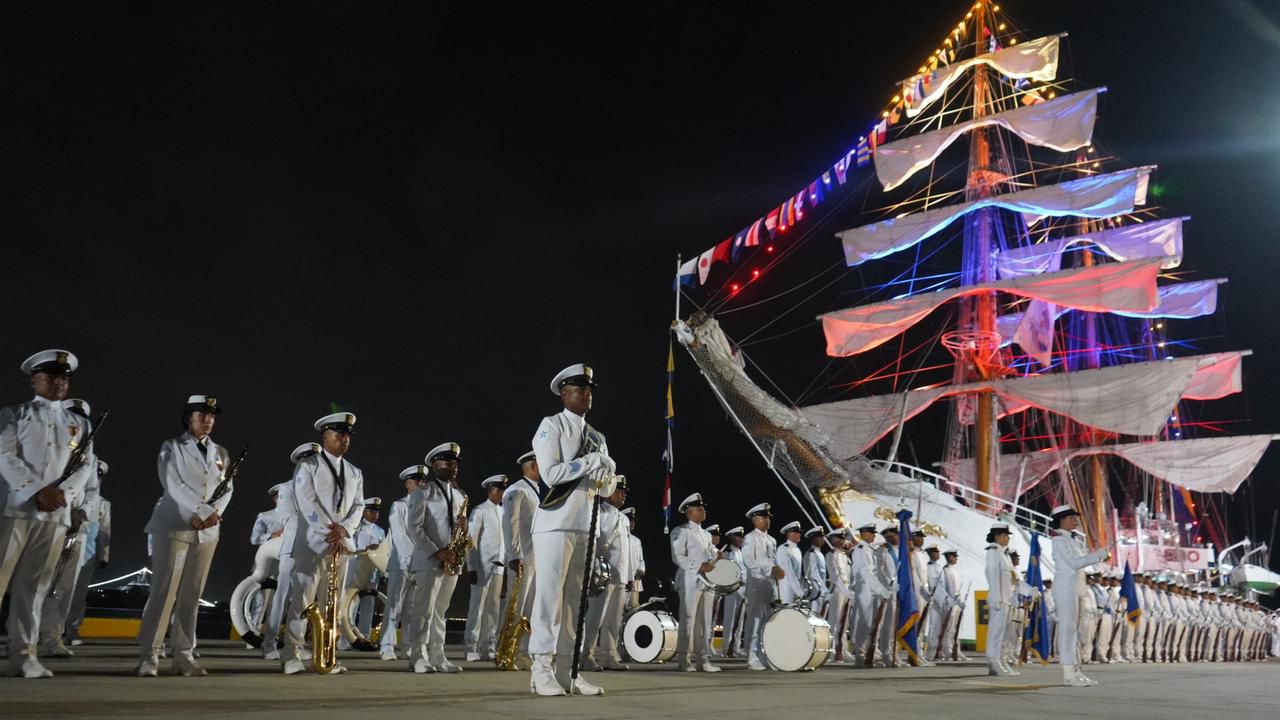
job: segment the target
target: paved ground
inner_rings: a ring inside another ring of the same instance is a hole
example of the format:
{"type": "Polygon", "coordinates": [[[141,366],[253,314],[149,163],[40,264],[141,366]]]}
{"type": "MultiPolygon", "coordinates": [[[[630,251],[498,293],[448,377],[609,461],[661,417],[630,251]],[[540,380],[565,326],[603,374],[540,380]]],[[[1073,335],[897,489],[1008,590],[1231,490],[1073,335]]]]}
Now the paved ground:
{"type": "Polygon", "coordinates": [[[113,717],[292,718],[362,720],[447,717],[453,720],[473,718],[643,719],[717,716],[758,720],[809,718],[980,718],[1005,717],[1098,718],[1117,715],[1125,720],[1228,717],[1238,720],[1280,717],[1280,663],[1109,666],[1088,668],[1101,687],[1078,689],[1060,687],[1059,667],[1032,667],[1015,679],[987,678],[976,663],[923,669],[867,670],[830,666],[813,673],[765,673],[748,671],[739,663],[727,662],[725,672],[715,675],[678,673],[660,666],[636,666],[628,673],[594,673],[591,678],[608,689],[606,698],[538,698],[528,695],[526,673],[500,673],[487,663],[468,664],[466,672],[455,675],[412,675],[403,662],[384,663],[363,654],[345,654],[342,661],[353,670],[342,676],[281,676],[277,665],[257,659],[237,643],[202,644],[203,663],[213,674],[204,678],[163,677],[147,680],[130,676],[135,658],[132,645],[97,644],[80,648],[78,658],[48,661],[58,677],[50,680],[0,679],[0,716],[78,718],[113,717]]]}

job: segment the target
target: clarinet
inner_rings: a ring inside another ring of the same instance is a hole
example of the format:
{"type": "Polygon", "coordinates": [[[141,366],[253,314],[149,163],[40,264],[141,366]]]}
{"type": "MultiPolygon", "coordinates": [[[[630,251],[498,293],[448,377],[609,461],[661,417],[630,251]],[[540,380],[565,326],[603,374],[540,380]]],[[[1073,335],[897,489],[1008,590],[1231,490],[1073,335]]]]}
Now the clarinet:
{"type": "Polygon", "coordinates": [[[212,503],[224,496],[232,490],[234,481],[247,454],[249,449],[249,445],[245,445],[240,454],[232,464],[212,493],[208,502],[212,503]]]}
{"type": "Polygon", "coordinates": [[[88,451],[98,431],[109,415],[109,411],[104,411],[92,422],[90,431],[81,443],[72,449],[66,465],[59,477],[53,484],[54,487],[59,487],[81,468],[86,459],[88,451]]]}

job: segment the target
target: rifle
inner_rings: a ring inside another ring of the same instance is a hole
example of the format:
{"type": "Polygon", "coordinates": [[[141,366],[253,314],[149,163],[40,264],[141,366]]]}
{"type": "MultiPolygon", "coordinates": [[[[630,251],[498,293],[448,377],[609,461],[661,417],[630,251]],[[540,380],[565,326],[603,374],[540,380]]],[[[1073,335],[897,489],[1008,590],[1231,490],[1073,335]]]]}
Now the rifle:
{"type": "Polygon", "coordinates": [[[227,494],[232,490],[234,481],[247,454],[249,449],[249,445],[245,445],[240,454],[224,474],[222,479],[211,494],[208,502],[211,504],[227,494]]]}
{"type": "Polygon", "coordinates": [[[88,451],[98,431],[109,415],[109,411],[104,411],[98,415],[97,419],[91,423],[90,431],[79,445],[72,449],[66,465],[59,477],[51,486],[59,487],[81,468],[87,456],[88,451]]]}
{"type": "Polygon", "coordinates": [[[874,656],[877,644],[877,638],[879,630],[887,604],[887,600],[881,599],[878,603],[876,611],[873,617],[873,623],[868,640],[868,646],[865,652],[865,666],[872,667],[874,663],[874,656]]]}
{"type": "Polygon", "coordinates": [[[956,627],[953,633],[952,656],[953,661],[958,661],[960,653],[959,650],[959,641],[958,628],[964,611],[967,606],[967,601],[972,582],[966,586],[961,596],[961,601],[956,612],[956,627]]]}
{"type": "Polygon", "coordinates": [[[1019,654],[1019,664],[1027,664],[1029,649],[1029,644],[1026,639],[1026,624],[1030,619],[1036,608],[1040,598],[1032,597],[1029,605],[1024,604],[1024,617],[1020,634],[1021,651],[1019,654]]]}

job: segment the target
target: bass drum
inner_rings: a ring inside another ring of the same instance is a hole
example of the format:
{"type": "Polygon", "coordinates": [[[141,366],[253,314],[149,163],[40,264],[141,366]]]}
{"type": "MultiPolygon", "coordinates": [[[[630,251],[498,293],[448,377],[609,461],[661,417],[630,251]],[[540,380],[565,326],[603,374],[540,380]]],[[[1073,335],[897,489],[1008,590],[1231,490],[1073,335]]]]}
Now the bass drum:
{"type": "Polygon", "coordinates": [[[660,610],[639,609],[633,612],[627,617],[624,626],[624,646],[629,658],[637,663],[659,663],[669,661],[676,654],[678,627],[676,622],[670,613],[660,610]]]}
{"type": "Polygon", "coordinates": [[[782,607],[775,610],[766,620],[762,633],[762,645],[768,663],[774,670],[783,671],[814,670],[825,664],[833,649],[832,636],[829,625],[825,620],[806,611],[792,607],[782,607]]]}
{"type": "Polygon", "coordinates": [[[708,572],[700,572],[698,576],[699,581],[718,595],[726,595],[737,591],[744,583],[742,568],[730,558],[722,558],[714,562],[714,567],[708,572]]]}
{"type": "Polygon", "coordinates": [[[282,539],[276,536],[259,546],[255,554],[254,569],[251,575],[240,582],[234,591],[230,603],[231,620],[236,631],[245,642],[256,648],[261,646],[261,624],[270,606],[271,598],[275,590],[282,539]]]}

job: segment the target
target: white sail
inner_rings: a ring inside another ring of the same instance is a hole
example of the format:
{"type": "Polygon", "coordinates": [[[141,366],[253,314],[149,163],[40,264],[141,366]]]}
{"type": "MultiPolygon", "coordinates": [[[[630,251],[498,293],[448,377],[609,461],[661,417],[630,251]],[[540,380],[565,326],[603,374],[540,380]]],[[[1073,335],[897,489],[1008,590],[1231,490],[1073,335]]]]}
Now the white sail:
{"type": "Polygon", "coordinates": [[[994,254],[997,277],[1011,278],[1060,270],[1063,253],[1074,245],[1092,245],[1101,252],[1118,261],[1157,257],[1163,258],[1162,269],[1178,268],[1182,259],[1183,229],[1184,216],[1141,223],[1060,238],[1039,244],[1014,248],[994,254]]]}
{"type": "Polygon", "coordinates": [[[1085,177],[1058,184],[993,196],[974,201],[932,209],[842,231],[836,235],[841,239],[848,266],[854,266],[868,260],[880,258],[911,247],[945,228],[958,218],[977,209],[993,206],[1021,212],[1049,216],[1074,216],[1094,218],[1104,218],[1132,212],[1135,207],[1145,204],[1149,175],[1155,166],[1145,166],[1116,172],[1085,177]]]}
{"type": "Polygon", "coordinates": [[[946,90],[969,68],[981,64],[986,64],[1010,78],[1046,82],[1053,80],[1057,76],[1060,39],[1066,34],[1041,38],[970,58],[914,76],[903,82],[904,96],[909,100],[904,104],[907,117],[914,117],[945,94],[946,90]]]}
{"type": "MultiPolygon", "coordinates": [[[[1233,493],[1252,472],[1275,437],[1271,434],[1233,437],[1213,437],[1182,440],[1133,443],[1064,449],[1051,449],[1019,454],[1002,454],[997,461],[998,471],[992,493],[1004,499],[1014,500],[1014,495],[1032,490],[1044,477],[1071,460],[1094,455],[1114,455],[1122,458],[1156,478],[1196,492],[1220,492],[1233,493]]],[[[954,482],[971,487],[975,486],[975,464],[972,457],[943,463],[943,473],[954,482]]]]}
{"type": "Polygon", "coordinates": [[[1123,263],[1109,263],[1034,276],[1004,280],[913,296],[831,312],[820,316],[827,345],[827,355],[835,357],[849,356],[872,349],[903,332],[943,304],[955,298],[994,291],[1039,299],[1061,306],[1097,312],[1129,311],[1144,312],[1156,307],[1158,299],[1156,282],[1160,259],[1145,259],[1123,263]]]}
{"type": "Polygon", "coordinates": [[[1063,96],[1047,102],[984,116],[934,131],[912,136],[879,146],[874,155],[877,176],[886,192],[895,188],[921,169],[928,167],[955,141],[973,129],[993,125],[1002,126],[1034,145],[1065,152],[1082,148],[1091,142],[1097,111],[1097,95],[1104,89],[1093,89],[1063,96]]]}
{"type": "Polygon", "coordinates": [[[913,390],[906,394],[872,396],[803,407],[799,412],[823,432],[840,456],[861,455],[896,426],[900,418],[907,421],[939,400],[951,396],[982,391],[994,391],[999,395],[1002,416],[1039,407],[1098,429],[1130,435],[1155,435],[1163,427],[1176,403],[1182,399],[1214,399],[1242,391],[1240,351],[1063,373],[1022,377],[913,390]]]}

